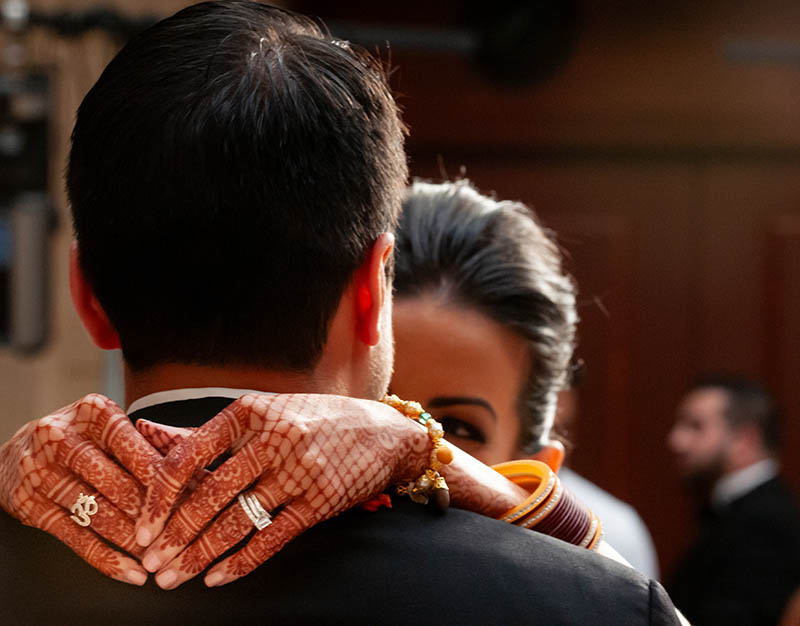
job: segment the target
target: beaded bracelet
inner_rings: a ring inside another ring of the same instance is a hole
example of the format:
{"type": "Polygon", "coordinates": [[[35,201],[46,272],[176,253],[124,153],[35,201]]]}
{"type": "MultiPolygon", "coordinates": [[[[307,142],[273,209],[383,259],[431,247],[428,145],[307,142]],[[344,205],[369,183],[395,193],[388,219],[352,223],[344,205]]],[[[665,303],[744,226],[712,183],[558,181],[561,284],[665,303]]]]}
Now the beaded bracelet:
{"type": "Polygon", "coordinates": [[[449,491],[445,479],[439,472],[442,466],[450,463],[453,459],[453,452],[443,441],[444,431],[442,427],[418,402],[402,400],[395,395],[385,395],[381,401],[426,427],[430,439],[433,445],[429,458],[429,467],[415,480],[397,486],[397,492],[401,495],[408,495],[416,503],[427,504],[431,499],[438,510],[445,511],[449,505],[450,499],[449,491]]]}
{"type": "Polygon", "coordinates": [[[531,492],[527,499],[501,516],[500,520],[540,532],[578,546],[596,550],[603,535],[602,524],[595,514],[576,499],[571,492],[563,487],[557,475],[544,463],[532,460],[516,460],[492,466],[498,472],[519,486],[531,492]]]}

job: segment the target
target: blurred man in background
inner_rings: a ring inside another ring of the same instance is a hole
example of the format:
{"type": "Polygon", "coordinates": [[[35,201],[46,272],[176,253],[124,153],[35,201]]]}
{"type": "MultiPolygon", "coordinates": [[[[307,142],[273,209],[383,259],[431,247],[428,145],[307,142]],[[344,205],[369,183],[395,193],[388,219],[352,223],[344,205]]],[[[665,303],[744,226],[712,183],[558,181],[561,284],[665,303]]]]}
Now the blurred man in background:
{"type": "Polygon", "coordinates": [[[710,376],[697,381],[689,390],[678,407],[677,418],[668,438],[669,448],[675,456],[680,474],[702,509],[702,523],[698,537],[676,571],[670,591],[675,603],[696,626],[745,624],[752,626],[776,624],[792,592],[800,583],[800,517],[794,498],[780,478],[776,456],[779,445],[779,415],[773,399],[758,383],[736,377],[710,376]]]}

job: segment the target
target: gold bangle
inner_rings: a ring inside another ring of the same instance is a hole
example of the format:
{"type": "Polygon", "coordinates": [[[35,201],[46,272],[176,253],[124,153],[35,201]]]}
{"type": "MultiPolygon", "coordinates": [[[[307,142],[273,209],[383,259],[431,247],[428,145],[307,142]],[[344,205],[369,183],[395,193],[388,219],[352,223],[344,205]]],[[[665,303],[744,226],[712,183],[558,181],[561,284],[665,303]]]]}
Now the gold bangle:
{"type": "Polygon", "coordinates": [[[384,395],[382,402],[392,407],[411,419],[425,426],[429,437],[433,445],[429,458],[429,466],[417,479],[397,486],[397,492],[401,495],[408,495],[415,503],[426,504],[432,499],[437,508],[443,511],[449,506],[449,491],[444,477],[439,474],[439,469],[453,460],[453,451],[443,443],[444,431],[442,427],[418,402],[402,400],[395,395],[384,395]]]}

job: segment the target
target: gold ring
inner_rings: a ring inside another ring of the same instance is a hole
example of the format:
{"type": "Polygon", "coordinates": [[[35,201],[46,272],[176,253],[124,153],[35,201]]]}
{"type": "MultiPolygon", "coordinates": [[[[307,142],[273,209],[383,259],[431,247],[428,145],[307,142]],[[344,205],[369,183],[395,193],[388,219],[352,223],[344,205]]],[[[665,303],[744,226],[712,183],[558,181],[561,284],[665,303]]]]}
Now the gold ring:
{"type": "Polygon", "coordinates": [[[71,514],[70,518],[79,525],[85,527],[89,526],[91,522],[91,517],[97,513],[98,509],[98,505],[94,496],[88,496],[80,493],[78,498],[71,508],[71,514]]]}

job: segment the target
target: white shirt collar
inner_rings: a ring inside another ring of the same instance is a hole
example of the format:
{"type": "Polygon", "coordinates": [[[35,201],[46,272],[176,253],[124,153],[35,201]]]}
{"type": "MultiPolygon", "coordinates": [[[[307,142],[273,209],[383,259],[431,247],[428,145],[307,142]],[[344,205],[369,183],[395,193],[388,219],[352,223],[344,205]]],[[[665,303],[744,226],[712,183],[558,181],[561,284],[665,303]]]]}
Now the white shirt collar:
{"type": "Polygon", "coordinates": [[[778,463],[773,459],[765,459],[747,467],[725,476],[718,480],[712,491],[711,500],[715,506],[723,506],[751,491],[774,477],[778,474],[778,463]]]}
{"type": "Polygon", "coordinates": [[[221,387],[206,387],[202,388],[187,388],[170,390],[152,393],[137,399],[128,406],[126,412],[129,414],[138,410],[169,402],[215,397],[229,398],[235,400],[248,393],[252,393],[274,395],[267,392],[249,389],[241,389],[221,387]]]}

